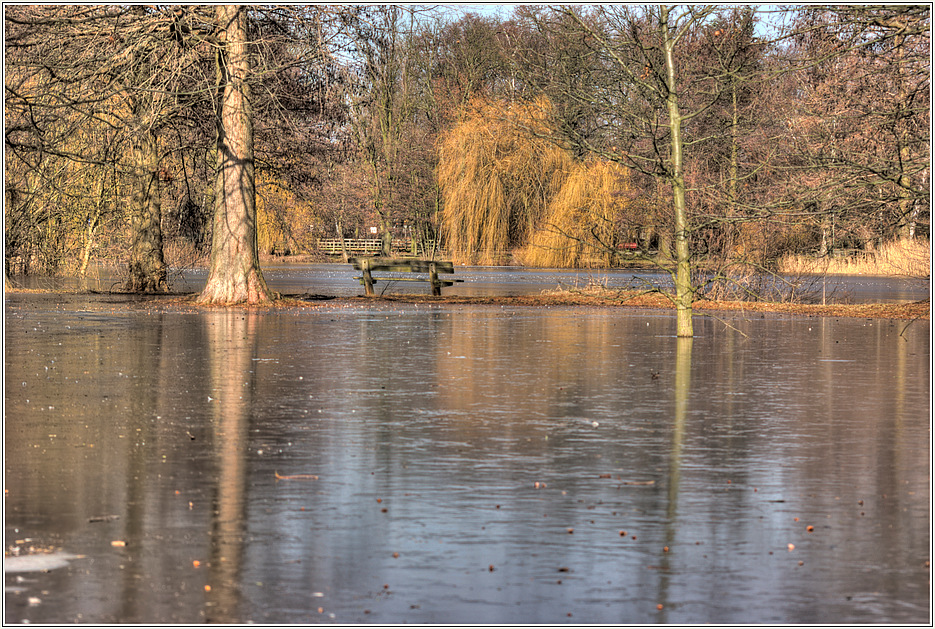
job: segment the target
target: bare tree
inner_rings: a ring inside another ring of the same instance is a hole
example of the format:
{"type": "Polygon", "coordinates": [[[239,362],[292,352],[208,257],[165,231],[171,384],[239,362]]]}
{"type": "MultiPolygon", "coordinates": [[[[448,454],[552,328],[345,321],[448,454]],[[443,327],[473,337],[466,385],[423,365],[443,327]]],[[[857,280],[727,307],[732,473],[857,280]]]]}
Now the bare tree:
{"type": "Polygon", "coordinates": [[[208,281],[197,301],[204,304],[224,304],[239,303],[260,304],[269,302],[275,297],[267,286],[259,265],[257,238],[253,116],[249,79],[251,68],[248,48],[246,8],[221,4],[217,9],[219,36],[218,89],[219,97],[216,183],[211,258],[208,281]]]}
{"type": "MultiPolygon", "coordinates": [[[[239,193],[252,204],[255,197],[255,154],[227,152],[228,164],[246,159],[254,173],[250,185],[214,187],[208,183],[208,170],[214,171],[217,135],[227,151],[230,138],[246,131],[244,124],[234,130],[232,117],[218,123],[227,77],[234,76],[248,87],[233,94],[250,95],[259,105],[259,113],[245,109],[247,117],[259,118],[261,172],[302,194],[315,185],[314,160],[305,158],[327,151],[341,102],[327,81],[340,71],[327,51],[327,20],[335,17],[332,8],[262,7],[245,10],[244,41],[250,41],[234,72],[228,72],[226,55],[220,57],[224,74],[216,76],[215,51],[225,52],[214,7],[110,6],[97,7],[51,6],[6,8],[8,71],[6,81],[7,150],[15,158],[7,162],[8,181],[19,188],[8,188],[16,226],[15,241],[28,248],[30,239],[20,236],[30,224],[47,226],[34,241],[53,243],[63,252],[70,246],[62,225],[77,223],[72,231],[92,235],[105,217],[114,217],[113,225],[126,220],[130,238],[123,238],[129,268],[128,290],[158,291],[166,288],[166,264],[163,255],[163,223],[168,218],[172,234],[199,244],[202,240],[202,207],[227,202],[216,194],[239,193]],[[78,205],[52,202],[59,160],[82,165],[87,178],[113,182],[96,195],[98,212],[86,231],[74,210],[78,205]],[[248,55],[257,60],[258,71],[250,71],[241,79],[248,55]],[[164,200],[174,201],[166,218],[162,206],[164,200]],[[119,198],[109,192],[128,190],[119,198]]],[[[227,112],[236,106],[228,93],[227,112]]]]}
{"type": "Polygon", "coordinates": [[[660,260],[673,277],[674,291],[671,297],[677,311],[677,336],[693,336],[692,310],[695,288],[692,279],[692,256],[690,242],[693,226],[686,200],[685,155],[687,145],[683,133],[687,123],[708,109],[719,96],[706,79],[685,71],[684,51],[700,28],[717,14],[714,6],[669,6],[657,5],[642,7],[611,5],[587,12],[577,7],[564,7],[529,14],[533,23],[559,45],[552,48],[559,51],[570,46],[587,50],[590,82],[572,82],[561,93],[566,102],[581,104],[577,110],[586,117],[575,124],[558,124],[566,141],[571,141],[583,151],[620,163],[647,176],[668,191],[671,214],[668,228],[674,247],[674,257],[660,260]]]}
{"type": "Polygon", "coordinates": [[[786,62],[794,71],[785,78],[788,96],[784,106],[789,132],[780,146],[789,177],[787,195],[812,208],[820,220],[820,255],[842,246],[872,248],[885,239],[915,237],[930,208],[930,6],[885,6],[871,7],[804,7],[792,13],[787,35],[786,62]]]}
{"type": "Polygon", "coordinates": [[[34,169],[49,156],[87,165],[88,176],[103,179],[115,173],[134,190],[125,204],[111,198],[113,214],[121,214],[120,206],[129,206],[130,237],[127,289],[135,291],[163,291],[167,286],[162,244],[161,185],[167,174],[164,160],[170,151],[160,144],[160,134],[178,121],[186,105],[176,97],[181,93],[199,93],[192,83],[198,80],[198,63],[203,51],[187,44],[183,34],[192,32],[191,22],[201,23],[198,11],[138,6],[52,6],[6,7],[8,70],[6,85],[6,116],[10,122],[5,143],[14,160],[7,169],[34,169]]]}
{"type": "Polygon", "coordinates": [[[427,240],[440,195],[434,181],[435,156],[433,142],[438,131],[437,106],[433,98],[430,60],[433,52],[428,31],[436,26],[432,11],[413,7],[382,6],[361,8],[344,13],[354,57],[352,68],[355,81],[350,87],[351,120],[360,157],[369,167],[372,211],[382,233],[384,255],[389,255],[394,235],[403,234],[415,240],[427,240]]]}

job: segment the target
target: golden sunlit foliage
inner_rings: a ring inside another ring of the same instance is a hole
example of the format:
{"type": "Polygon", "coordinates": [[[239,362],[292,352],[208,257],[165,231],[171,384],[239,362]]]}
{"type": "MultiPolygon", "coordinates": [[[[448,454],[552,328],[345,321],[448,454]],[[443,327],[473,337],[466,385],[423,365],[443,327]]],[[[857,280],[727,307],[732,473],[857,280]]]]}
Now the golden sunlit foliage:
{"type": "Polygon", "coordinates": [[[295,250],[295,245],[290,224],[290,212],[294,211],[298,213],[298,204],[295,199],[295,195],[267,175],[257,175],[257,184],[256,208],[257,214],[257,239],[259,252],[265,254],[284,254],[295,250]]]}
{"type": "MultiPolygon", "coordinates": [[[[55,155],[48,154],[29,162],[9,157],[5,165],[7,193],[4,209],[7,271],[17,273],[36,272],[50,274],[84,275],[106,225],[121,216],[120,205],[116,200],[122,183],[115,169],[100,165],[65,159],[55,155]]],[[[66,148],[83,143],[106,143],[100,134],[79,127],[70,137],[66,148]]]]}
{"type": "Polygon", "coordinates": [[[498,256],[515,247],[524,246],[543,218],[553,196],[559,191],[572,165],[572,160],[568,152],[532,132],[546,132],[547,109],[543,100],[526,106],[479,100],[472,103],[462,122],[440,137],[438,176],[444,199],[443,228],[451,258],[459,262],[494,264],[498,256]]]}
{"type": "Polygon", "coordinates": [[[500,257],[514,249],[524,265],[545,267],[611,266],[613,262],[619,221],[628,204],[630,181],[628,171],[620,165],[600,160],[576,161],[569,151],[544,138],[549,132],[550,105],[544,98],[529,104],[507,106],[501,102],[474,101],[462,121],[442,137],[440,144],[439,179],[444,195],[443,227],[451,257],[459,262],[494,264],[500,257]]]}
{"type": "Polygon", "coordinates": [[[299,172],[300,164],[288,164],[281,170],[266,169],[256,172],[257,239],[259,253],[265,255],[290,255],[303,254],[315,249],[318,238],[334,229],[333,224],[323,207],[329,202],[322,198],[322,194],[289,180],[289,172],[299,172]]]}
{"type": "Polygon", "coordinates": [[[531,239],[522,256],[524,265],[544,267],[612,267],[617,238],[617,221],[627,208],[628,202],[625,194],[630,187],[629,171],[618,164],[605,161],[589,160],[575,164],[561,189],[549,204],[547,217],[531,239]]]}

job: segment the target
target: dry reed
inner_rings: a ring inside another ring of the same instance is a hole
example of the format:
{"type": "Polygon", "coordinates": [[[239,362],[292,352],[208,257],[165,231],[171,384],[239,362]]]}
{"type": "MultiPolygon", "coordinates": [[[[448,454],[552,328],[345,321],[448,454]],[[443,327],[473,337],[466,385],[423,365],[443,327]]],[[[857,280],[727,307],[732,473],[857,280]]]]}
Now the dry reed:
{"type": "Polygon", "coordinates": [[[845,257],[831,257],[817,258],[795,254],[786,255],[779,260],[779,271],[785,274],[801,274],[805,273],[824,274],[929,277],[931,267],[931,249],[929,240],[915,239],[902,239],[886,242],[877,249],[845,257]]]}

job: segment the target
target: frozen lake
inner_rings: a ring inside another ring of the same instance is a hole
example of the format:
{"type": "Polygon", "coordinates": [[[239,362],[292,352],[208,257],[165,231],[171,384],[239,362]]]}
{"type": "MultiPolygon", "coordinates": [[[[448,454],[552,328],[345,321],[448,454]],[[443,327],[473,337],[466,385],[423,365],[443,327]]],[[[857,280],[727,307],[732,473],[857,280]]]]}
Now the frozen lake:
{"type": "MultiPolygon", "coordinates": [[[[727,323],[699,316],[694,340],[675,339],[673,313],[608,309],[321,303],[317,308],[271,311],[167,307],[152,299],[117,295],[10,294],[5,301],[5,535],[7,548],[57,548],[43,572],[18,563],[7,566],[5,622],[10,623],[561,623],[930,623],[930,323],[920,322],[719,314],[727,323]]],[[[307,291],[335,294],[322,269],[307,291]]],[[[270,284],[292,286],[269,269],[270,284]]]]}
{"type": "MultiPolygon", "coordinates": [[[[521,267],[497,267],[457,266],[454,277],[465,281],[443,289],[443,295],[492,296],[510,296],[534,294],[557,288],[585,287],[592,282],[612,288],[667,288],[672,285],[669,276],[662,271],[630,269],[533,269],[521,267]]],[[[828,303],[909,302],[930,299],[930,281],[917,279],[864,276],[804,276],[790,279],[799,284],[798,293],[806,302],[821,302],[823,297],[828,303]]],[[[353,278],[361,275],[348,264],[290,264],[263,264],[263,273],[271,288],[284,294],[315,294],[343,297],[363,294],[362,286],[353,278]]],[[[123,281],[116,269],[96,267],[90,279],[26,277],[15,278],[23,285],[32,288],[75,288],[80,286],[100,291],[108,291],[120,285],[123,281]]],[[[207,277],[207,269],[189,269],[170,272],[171,290],[182,292],[193,292],[202,290],[207,277]]],[[[376,292],[429,292],[426,284],[417,282],[377,283],[376,292]]]]}

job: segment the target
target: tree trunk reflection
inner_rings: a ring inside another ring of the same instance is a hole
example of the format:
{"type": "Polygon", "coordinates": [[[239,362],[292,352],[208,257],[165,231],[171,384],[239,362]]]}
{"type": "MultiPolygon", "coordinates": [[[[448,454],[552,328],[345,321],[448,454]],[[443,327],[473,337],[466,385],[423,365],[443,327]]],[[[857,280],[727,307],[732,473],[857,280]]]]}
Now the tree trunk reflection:
{"type": "Polygon", "coordinates": [[[660,562],[661,574],[658,601],[663,605],[661,622],[665,622],[664,616],[668,601],[670,560],[669,549],[674,546],[675,538],[678,528],[676,521],[681,467],[681,459],[684,442],[686,416],[690,391],[691,369],[692,337],[678,337],[676,343],[674,394],[674,411],[672,437],[670,453],[667,495],[667,502],[664,538],[665,542],[660,562]]]}
{"type": "Polygon", "coordinates": [[[206,319],[212,391],[217,397],[211,401],[217,476],[212,518],[212,532],[208,579],[206,585],[206,618],[212,622],[238,622],[241,617],[239,608],[246,511],[247,461],[248,428],[255,384],[251,361],[256,352],[257,314],[228,311],[206,319]]]}

